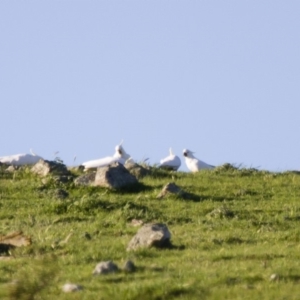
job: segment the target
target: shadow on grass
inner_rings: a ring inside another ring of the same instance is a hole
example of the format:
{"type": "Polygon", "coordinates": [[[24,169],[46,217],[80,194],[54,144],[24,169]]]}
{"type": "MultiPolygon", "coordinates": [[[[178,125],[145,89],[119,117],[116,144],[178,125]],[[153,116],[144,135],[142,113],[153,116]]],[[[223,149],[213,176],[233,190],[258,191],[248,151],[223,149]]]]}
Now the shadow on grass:
{"type": "Polygon", "coordinates": [[[296,216],[291,217],[289,216],[285,216],[284,219],[286,221],[300,221],[300,216],[298,215],[296,216]]]}
{"type": "Polygon", "coordinates": [[[261,260],[265,261],[266,260],[270,260],[279,258],[283,258],[285,257],[284,255],[270,254],[254,254],[250,255],[224,255],[214,258],[213,261],[215,262],[223,260],[236,260],[240,261],[247,260],[261,260]]]}
{"type": "Polygon", "coordinates": [[[144,266],[135,266],[135,271],[131,272],[127,272],[123,270],[120,270],[115,273],[102,275],[93,275],[96,277],[101,278],[102,281],[112,283],[130,282],[132,281],[132,277],[136,278],[138,274],[138,280],[145,279],[149,279],[149,272],[154,273],[160,273],[164,271],[165,270],[163,267],[153,266],[148,267],[144,266]]]}
{"type": "Polygon", "coordinates": [[[298,282],[296,283],[300,282],[300,275],[296,274],[297,275],[289,275],[283,276],[279,276],[279,280],[288,281],[298,282]]]}
{"type": "Polygon", "coordinates": [[[227,244],[231,245],[240,244],[253,244],[256,242],[248,240],[244,240],[238,237],[230,237],[223,240],[224,239],[213,239],[212,242],[217,245],[227,244]]]}
{"type": "Polygon", "coordinates": [[[85,194],[92,195],[102,192],[100,193],[105,194],[119,194],[117,195],[128,193],[137,193],[150,191],[154,188],[141,182],[137,182],[137,183],[132,184],[119,188],[112,188],[97,186],[84,186],[84,185],[76,187],[77,192],[84,191],[85,194]]]}
{"type": "Polygon", "coordinates": [[[73,216],[70,216],[66,217],[62,217],[57,219],[53,221],[53,224],[62,223],[80,222],[83,222],[88,220],[90,218],[86,217],[73,216]]]}
{"type": "Polygon", "coordinates": [[[162,245],[155,247],[156,249],[160,251],[177,250],[181,251],[186,249],[187,248],[183,245],[174,245],[170,240],[166,240],[162,245]]]}
{"type": "Polygon", "coordinates": [[[179,173],[174,171],[157,168],[152,168],[149,170],[149,174],[146,176],[150,176],[156,179],[174,178],[178,178],[182,177],[183,172],[179,173]]]}
{"type": "Polygon", "coordinates": [[[242,283],[252,284],[263,281],[264,280],[261,276],[257,275],[257,276],[248,277],[242,278],[244,277],[227,277],[222,280],[222,282],[229,286],[231,286],[242,283]]]}
{"type": "Polygon", "coordinates": [[[186,201],[199,202],[203,200],[201,196],[191,193],[187,192],[184,192],[181,197],[182,199],[186,201]]]}
{"type": "Polygon", "coordinates": [[[146,192],[152,190],[152,187],[140,182],[133,184],[123,187],[119,189],[112,189],[111,191],[114,193],[120,194],[121,193],[135,193],[146,192]]]}
{"type": "Polygon", "coordinates": [[[211,201],[216,202],[220,202],[236,200],[233,197],[209,196],[198,195],[193,193],[188,192],[184,192],[182,193],[177,195],[175,194],[171,194],[168,196],[166,197],[171,198],[172,198],[175,200],[187,201],[196,202],[211,201]]]}
{"type": "MultiPolygon", "coordinates": [[[[206,289],[197,287],[197,289],[191,288],[192,287],[186,288],[184,287],[171,285],[163,286],[161,284],[148,286],[141,284],[136,291],[135,295],[131,295],[129,299],[136,300],[141,300],[139,299],[148,300],[163,300],[184,298],[187,299],[187,297],[191,296],[191,300],[196,294],[198,299],[205,299],[209,292],[206,289]]],[[[102,281],[109,283],[113,283],[115,284],[127,282],[131,282],[133,277],[128,274],[128,276],[124,276],[116,278],[109,277],[109,278],[102,277],[102,281]]],[[[146,276],[144,277],[138,277],[139,281],[141,279],[150,279],[146,276]]]]}
{"type": "Polygon", "coordinates": [[[141,300],[139,299],[148,300],[160,300],[183,299],[206,299],[209,293],[206,289],[198,286],[197,288],[192,288],[190,287],[188,288],[172,286],[163,286],[163,289],[161,286],[156,289],[155,286],[151,286],[147,287],[143,287],[135,296],[130,299],[135,300],[141,300]],[[196,296],[197,298],[194,297],[196,296]]]}
{"type": "Polygon", "coordinates": [[[232,197],[218,196],[200,196],[200,201],[205,201],[207,200],[215,202],[222,202],[227,201],[225,202],[236,200],[232,197]]]}

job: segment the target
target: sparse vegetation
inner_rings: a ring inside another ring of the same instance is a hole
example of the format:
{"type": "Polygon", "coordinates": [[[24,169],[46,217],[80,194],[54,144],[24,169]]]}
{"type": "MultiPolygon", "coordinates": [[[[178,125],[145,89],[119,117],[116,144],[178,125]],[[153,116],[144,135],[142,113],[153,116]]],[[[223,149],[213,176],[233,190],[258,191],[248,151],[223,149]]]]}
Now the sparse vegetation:
{"type": "Polygon", "coordinates": [[[2,165],[0,172],[0,236],[19,229],[32,238],[32,246],[15,248],[1,254],[11,260],[0,260],[0,299],[9,299],[175,299],[297,299],[299,294],[300,268],[299,251],[300,229],[300,174],[296,172],[275,173],[225,165],[212,170],[195,173],[171,172],[155,169],[135,187],[118,191],[98,187],[76,186],[72,183],[63,183],[52,180],[44,181],[25,167],[11,173],[5,172],[2,165]],[[166,224],[171,232],[173,247],[166,249],[142,249],[135,252],[126,252],[126,246],[138,229],[130,224],[132,219],[166,224]],[[120,271],[113,274],[93,276],[92,272],[98,262],[111,260],[120,266],[130,258],[136,266],[135,273],[120,271]],[[187,199],[172,195],[163,199],[156,199],[162,188],[167,182],[173,182],[193,197],[187,199]],[[71,295],[62,292],[61,287],[68,282],[80,284],[84,289],[71,295]],[[61,190],[68,193],[61,197],[61,190]]]}

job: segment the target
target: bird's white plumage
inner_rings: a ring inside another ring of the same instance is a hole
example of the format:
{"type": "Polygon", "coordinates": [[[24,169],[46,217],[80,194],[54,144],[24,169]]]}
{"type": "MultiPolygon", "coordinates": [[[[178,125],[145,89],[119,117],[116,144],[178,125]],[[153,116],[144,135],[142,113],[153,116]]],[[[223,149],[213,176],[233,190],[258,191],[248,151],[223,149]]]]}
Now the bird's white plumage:
{"type": "Polygon", "coordinates": [[[106,166],[115,162],[118,162],[119,159],[115,157],[111,156],[110,156],[99,159],[93,160],[82,163],[82,164],[85,168],[85,170],[92,168],[95,168],[102,167],[106,166]]]}
{"type": "Polygon", "coordinates": [[[109,156],[99,159],[88,161],[81,164],[85,167],[85,170],[92,168],[104,167],[113,163],[118,162],[122,164],[125,164],[126,161],[131,158],[129,154],[127,153],[126,152],[122,146],[122,143],[115,147],[115,152],[113,156],[109,156]]]}
{"type": "Polygon", "coordinates": [[[19,154],[11,155],[0,157],[0,162],[5,164],[17,166],[28,165],[32,165],[36,163],[41,159],[43,159],[42,157],[37,155],[30,149],[31,154],[19,154]]]}
{"type": "Polygon", "coordinates": [[[170,155],[160,160],[160,164],[159,166],[160,168],[164,168],[174,170],[176,171],[181,166],[181,162],[180,158],[176,155],[174,155],[171,148],[169,149],[170,155]]]}
{"type": "Polygon", "coordinates": [[[196,158],[193,154],[194,152],[191,151],[187,149],[184,149],[183,152],[183,156],[185,157],[185,161],[188,169],[192,172],[196,172],[202,169],[212,169],[215,167],[213,166],[208,164],[196,158]]]}
{"type": "Polygon", "coordinates": [[[126,161],[129,160],[132,162],[133,162],[133,161],[130,155],[127,153],[126,152],[122,146],[122,143],[121,143],[115,147],[115,152],[114,157],[118,158],[120,163],[125,164],[126,161]]]}

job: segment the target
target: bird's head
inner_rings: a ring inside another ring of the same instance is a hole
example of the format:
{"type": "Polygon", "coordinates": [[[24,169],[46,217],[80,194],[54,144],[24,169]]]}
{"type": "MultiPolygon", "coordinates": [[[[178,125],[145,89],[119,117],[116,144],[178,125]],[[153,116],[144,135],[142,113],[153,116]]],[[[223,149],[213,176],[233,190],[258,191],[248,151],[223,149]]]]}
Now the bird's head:
{"type": "Polygon", "coordinates": [[[122,146],[122,144],[123,140],[120,144],[115,147],[115,155],[116,155],[125,159],[129,159],[130,157],[130,155],[126,153],[126,152],[122,146]]]}
{"type": "Polygon", "coordinates": [[[183,156],[186,157],[193,157],[193,154],[194,152],[190,150],[186,149],[184,149],[183,152],[183,156]]]}

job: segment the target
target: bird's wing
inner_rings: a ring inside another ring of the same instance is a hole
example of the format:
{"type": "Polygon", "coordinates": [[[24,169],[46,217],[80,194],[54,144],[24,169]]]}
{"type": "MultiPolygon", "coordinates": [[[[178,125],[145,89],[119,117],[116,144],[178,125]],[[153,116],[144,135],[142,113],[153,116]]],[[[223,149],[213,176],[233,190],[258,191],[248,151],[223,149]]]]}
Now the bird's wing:
{"type": "Polygon", "coordinates": [[[19,156],[17,162],[16,160],[15,164],[20,166],[23,165],[31,165],[36,163],[43,158],[37,155],[28,154],[24,154],[19,156]]]}
{"type": "Polygon", "coordinates": [[[192,172],[197,172],[199,170],[198,161],[197,159],[188,157],[185,157],[185,161],[188,169],[192,172]]]}
{"type": "Polygon", "coordinates": [[[160,160],[160,165],[164,165],[169,163],[172,162],[172,158],[173,157],[169,156],[167,157],[166,157],[160,160]]]}
{"type": "Polygon", "coordinates": [[[168,166],[177,167],[179,168],[181,164],[181,161],[179,157],[174,155],[171,156],[171,155],[165,158],[160,161],[160,166],[168,166]]]}
{"type": "Polygon", "coordinates": [[[25,154],[15,154],[17,155],[12,155],[8,156],[0,157],[0,162],[17,166],[28,165],[37,163],[43,157],[37,156],[39,155],[25,154]]]}
{"type": "Polygon", "coordinates": [[[117,159],[116,160],[116,161],[124,165],[126,162],[128,160],[122,157],[117,159]]]}
{"type": "Polygon", "coordinates": [[[118,161],[118,158],[114,157],[105,157],[100,159],[88,161],[81,164],[85,167],[85,169],[94,168],[103,167],[118,161]]]}
{"type": "Polygon", "coordinates": [[[201,169],[212,169],[215,167],[213,166],[208,164],[200,160],[198,160],[197,164],[200,170],[201,169]]]}
{"type": "Polygon", "coordinates": [[[0,162],[7,164],[12,164],[17,165],[21,158],[25,155],[27,154],[15,154],[17,155],[12,155],[0,157],[0,162]]]}

